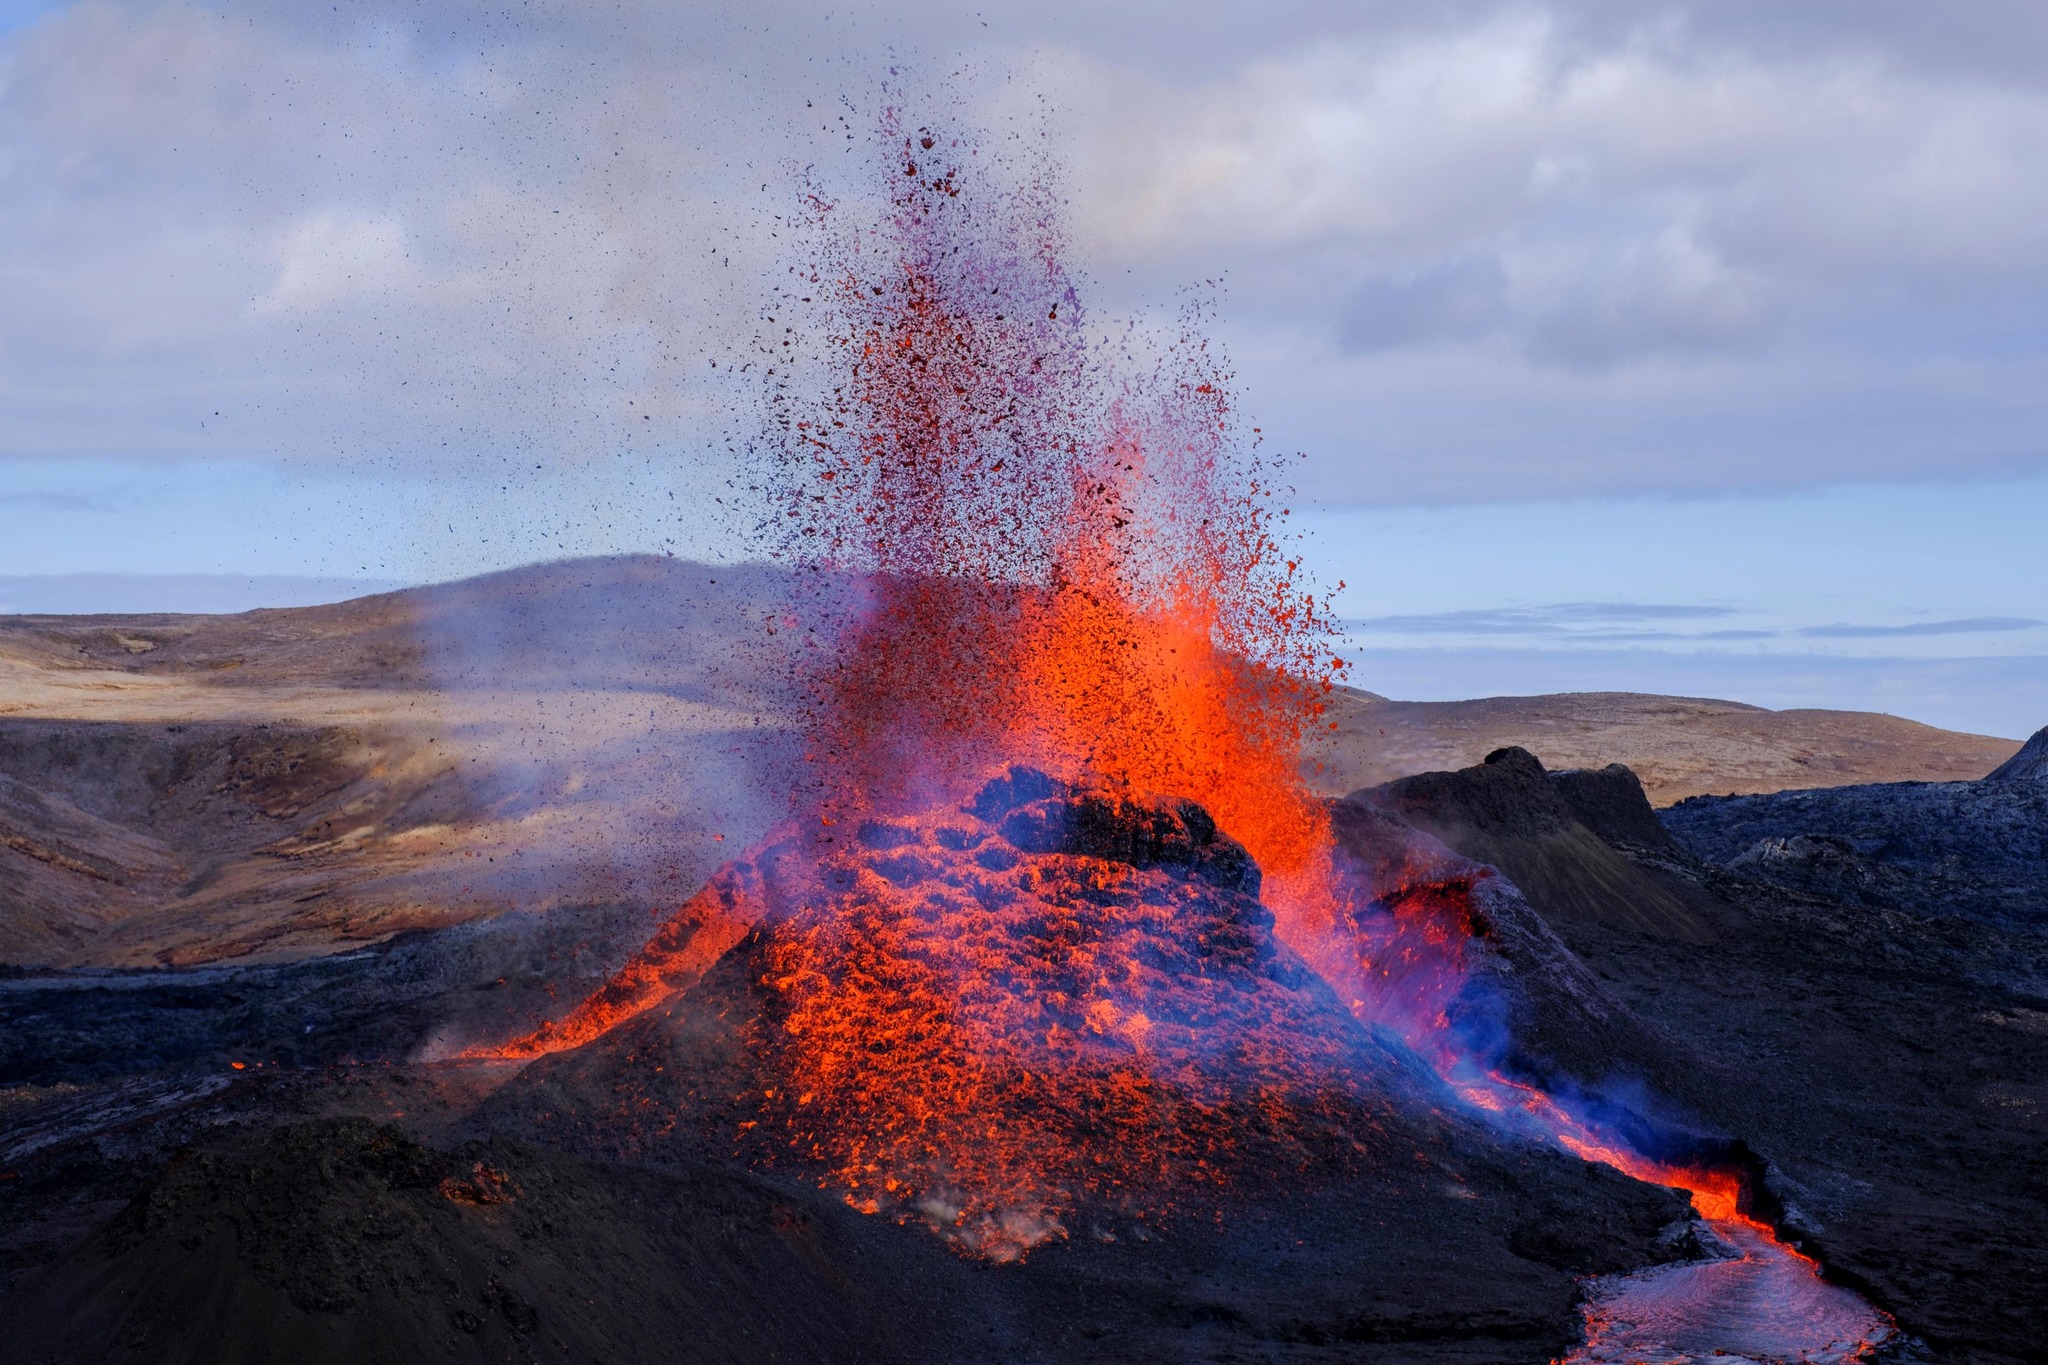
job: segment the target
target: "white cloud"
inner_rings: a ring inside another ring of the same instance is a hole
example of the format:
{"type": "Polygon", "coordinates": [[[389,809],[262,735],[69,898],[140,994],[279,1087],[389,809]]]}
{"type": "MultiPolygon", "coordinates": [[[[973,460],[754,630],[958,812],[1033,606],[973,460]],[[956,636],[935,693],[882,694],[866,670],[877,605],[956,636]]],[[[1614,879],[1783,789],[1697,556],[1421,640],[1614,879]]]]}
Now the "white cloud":
{"type": "Polygon", "coordinates": [[[0,318],[0,401],[18,404],[0,444],[21,455],[76,448],[126,453],[191,447],[293,457],[365,456],[511,445],[572,455],[653,439],[697,441],[704,397],[681,382],[750,320],[753,280],[735,291],[727,261],[759,269],[752,211],[718,213],[713,183],[727,170],[717,143],[745,100],[694,98],[700,66],[653,52],[611,51],[581,64],[523,32],[435,48],[419,30],[383,22],[332,35],[175,4],[142,10],[88,3],[14,38],[0,83],[0,256],[13,305],[0,318]]]}
{"type": "Polygon", "coordinates": [[[700,444],[732,419],[707,361],[748,334],[796,166],[833,181],[868,114],[893,43],[924,44],[926,76],[898,77],[910,100],[960,65],[979,73],[936,104],[980,109],[1002,136],[1046,116],[1069,176],[1079,254],[1121,302],[1167,299],[1175,284],[1228,273],[1229,341],[1270,436],[1316,450],[1315,487],[1333,498],[1429,498],[1896,477],[2038,460],[2048,263],[2048,34],[2021,5],[1975,0],[1934,27],[1910,4],[1739,3],[1651,10],[1587,0],[1543,4],[1214,6],[1168,20],[1146,5],[1051,3],[978,18],[918,0],[853,12],[800,0],[753,7],[544,4],[509,15],[472,5],[121,4],[88,0],[0,41],[0,453],[207,451],[357,458],[508,447],[576,456],[620,447],[700,444]]]}
{"type": "MultiPolygon", "coordinates": [[[[1542,15],[1525,14],[1462,31],[1319,45],[1188,89],[1135,79],[1097,57],[1056,63],[1062,85],[1096,136],[1074,140],[1084,164],[1084,238],[1108,262],[1296,252],[1367,273],[1425,270],[1446,260],[1578,250],[1603,277],[1638,276],[1666,309],[1694,299],[1705,336],[1753,329],[1763,291],[1808,293],[1882,269],[1961,288],[2048,274],[2048,93],[1940,81],[1858,55],[1773,61],[1767,53],[1691,51],[1666,27],[1633,34],[1609,49],[1588,53],[1542,15]]],[[[1584,289],[1584,277],[1559,276],[1550,294],[1584,289]]],[[[1551,306],[1544,290],[1521,289],[1528,308],[1551,306]]]]}
{"type": "Polygon", "coordinates": [[[254,305],[258,313],[317,312],[356,299],[416,288],[421,277],[409,257],[405,224],[397,218],[316,212],[293,223],[283,234],[281,261],[273,285],[254,305]]]}

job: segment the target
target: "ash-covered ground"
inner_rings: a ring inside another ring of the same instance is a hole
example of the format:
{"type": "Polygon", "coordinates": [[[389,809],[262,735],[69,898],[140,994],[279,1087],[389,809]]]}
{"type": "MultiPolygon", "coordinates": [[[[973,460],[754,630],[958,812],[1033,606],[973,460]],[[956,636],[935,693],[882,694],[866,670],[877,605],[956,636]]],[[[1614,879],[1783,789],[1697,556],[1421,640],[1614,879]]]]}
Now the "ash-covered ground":
{"type": "MultiPolygon", "coordinates": [[[[922,1225],[857,1213],[806,1169],[757,1169],[702,1140],[621,1143],[580,1140],[563,1097],[644,1102],[667,1054],[640,1047],[563,1068],[441,1060],[466,1041],[513,1038],[593,992],[656,928],[646,904],[591,902],[413,931],[339,955],[298,961],[144,970],[13,969],[0,986],[0,1246],[6,1360],[511,1359],[588,1360],[1547,1360],[1572,1349],[1584,1278],[1700,1254],[1681,1196],[1587,1163],[1395,1108],[1378,1116],[1366,1175],[1337,1163],[1188,1219],[1075,1226],[1011,1264],[965,1257],[922,1225]]],[[[1400,839],[1428,839],[1506,874],[1489,932],[1507,962],[1514,1065],[1556,1091],[1603,1095],[1749,1161],[1762,1176],[1759,1212],[1898,1320],[1893,1358],[1985,1363],[2048,1359],[2048,1172],[2048,922],[2039,875],[2043,779],[2021,766],[1993,780],[1692,800],[1658,814],[1623,767],[1553,771],[1513,748],[1480,765],[1364,789],[1336,804],[1337,831],[1368,859],[1400,839]]],[[[719,1040],[728,1010],[640,1034],[719,1040]]]]}

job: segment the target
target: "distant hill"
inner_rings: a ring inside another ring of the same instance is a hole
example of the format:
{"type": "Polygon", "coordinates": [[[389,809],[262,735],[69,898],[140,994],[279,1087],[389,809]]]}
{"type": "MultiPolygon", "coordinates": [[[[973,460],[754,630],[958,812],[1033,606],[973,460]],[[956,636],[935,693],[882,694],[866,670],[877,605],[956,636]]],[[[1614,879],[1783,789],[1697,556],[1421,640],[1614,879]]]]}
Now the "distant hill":
{"type": "Polygon", "coordinates": [[[753,841],[782,812],[787,733],[780,720],[774,572],[637,557],[557,563],[329,605],[217,615],[0,616],[0,965],[121,966],[299,958],[501,912],[575,905],[654,906],[687,897],[732,850],[753,841]]]}
{"type": "Polygon", "coordinates": [[[2048,726],[2032,735],[2021,750],[1990,775],[1989,781],[2000,782],[2037,781],[2048,778],[2048,726]]]}
{"type": "Polygon", "coordinates": [[[1343,688],[1332,707],[1336,731],[1321,757],[1326,769],[1314,779],[1320,789],[1337,794],[1423,772],[1457,770],[1480,763],[1489,752],[1506,747],[1525,747],[1552,770],[1623,764],[1634,770],[1653,804],[1661,807],[1695,795],[1746,794],[1896,781],[1958,781],[1982,778],[2014,756],[2021,746],[2013,740],[1943,730],[1885,714],[1811,709],[1774,711],[1729,701],[1626,693],[1574,693],[1447,702],[1404,702],[1343,688]]]}
{"type": "MultiPolygon", "coordinates": [[[[0,964],[116,965],[297,958],[511,909],[600,904],[652,909],[677,903],[779,818],[792,755],[782,702],[788,647],[781,572],[645,556],[560,562],[329,605],[216,615],[0,616],[0,964]]],[[[1523,746],[1552,770],[1627,763],[1659,806],[1693,795],[1983,777],[2020,746],[1868,713],[1764,710],[1729,702],[1621,694],[1582,694],[1445,703],[1398,702],[1348,688],[1337,695],[1318,788],[1334,795],[1418,773],[1470,767],[1497,747],[1523,746]]]]}

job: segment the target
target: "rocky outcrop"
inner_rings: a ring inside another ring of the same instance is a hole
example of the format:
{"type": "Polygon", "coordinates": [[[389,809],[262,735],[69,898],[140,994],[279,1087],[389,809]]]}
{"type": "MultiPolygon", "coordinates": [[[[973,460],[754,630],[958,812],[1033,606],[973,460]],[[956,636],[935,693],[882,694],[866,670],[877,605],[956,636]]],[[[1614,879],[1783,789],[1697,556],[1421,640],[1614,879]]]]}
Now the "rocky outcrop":
{"type": "Polygon", "coordinates": [[[1982,780],[1987,782],[2048,781],[2048,726],[2033,735],[2018,753],[1982,780]]]}
{"type": "Polygon", "coordinates": [[[1720,932],[1729,910],[1691,885],[1636,865],[1579,817],[1581,807],[1621,844],[1636,840],[1672,855],[1678,852],[1651,827],[1656,823],[1632,775],[1576,773],[1554,780],[1535,756],[1518,747],[1492,752],[1484,764],[1454,772],[1418,774],[1357,794],[1433,835],[1464,856],[1500,869],[1545,917],[1555,923],[1579,920],[1625,927],[1658,937],[1691,943],[1710,942],[1720,932]]]}
{"type": "Polygon", "coordinates": [[[1975,782],[1882,784],[1740,797],[1695,797],[1662,812],[1663,823],[1692,853],[1710,863],[1790,890],[1868,909],[1892,909],[1927,917],[1959,915],[2019,928],[2048,922],[2048,782],[2009,777],[1975,782]]]}

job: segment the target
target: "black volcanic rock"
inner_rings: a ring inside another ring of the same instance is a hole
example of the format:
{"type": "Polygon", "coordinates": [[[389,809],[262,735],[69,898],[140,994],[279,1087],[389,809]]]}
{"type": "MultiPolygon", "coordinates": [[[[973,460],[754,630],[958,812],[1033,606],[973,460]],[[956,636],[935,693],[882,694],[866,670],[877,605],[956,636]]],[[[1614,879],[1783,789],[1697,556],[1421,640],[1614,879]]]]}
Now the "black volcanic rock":
{"type": "MultiPolygon", "coordinates": [[[[1338,807],[1390,806],[1535,888],[1523,903],[1543,921],[1534,931],[1511,912],[1487,927],[1512,969],[1496,979],[1511,1007],[1512,1040],[1580,1078],[1613,1067],[1598,1088],[1604,1097],[1742,1139],[1757,1153],[1788,1230],[1837,1276],[1898,1317],[1909,1358],[1982,1365],[2042,1360],[2048,1333],[2048,1183],[2039,1164],[2048,1118],[2048,917],[2039,909],[2048,886],[2048,784],[2020,781],[1887,785],[1735,798],[1695,798],[1660,814],[1678,846],[1649,829],[1620,770],[1549,775],[1546,795],[1530,758],[1509,752],[1480,767],[1396,783],[1351,797],[1338,807]],[[1699,903],[1724,905],[1721,933],[1696,942],[1624,913],[1593,914],[1553,888],[1559,829],[1577,827],[1639,872],[1699,903]]],[[[1398,848],[1398,829],[1378,839],[1398,848]]]]}
{"type": "Polygon", "coordinates": [[[1598,769],[1568,769],[1547,774],[1553,788],[1584,826],[1614,847],[1640,853],[1679,858],[1690,857],[1659,820],[1634,772],[1623,764],[1611,764],[1598,769]]]}
{"type": "MultiPolygon", "coordinates": [[[[445,1128],[431,1146],[359,1124],[221,1137],[221,1124],[261,1126],[265,1094],[407,1111],[410,1126],[476,1100],[434,1095],[436,1069],[404,1064],[431,1007],[472,1021],[512,989],[499,945],[446,988],[405,976],[407,1023],[354,1033],[367,1064],[348,1075],[245,1073],[178,1129],[200,1144],[105,1232],[67,1253],[54,1232],[8,1265],[39,1264],[0,1305],[0,1360],[454,1359],[789,1360],[1306,1361],[1500,1362],[1558,1358],[1571,1348],[1578,1275],[1629,1268],[1668,1253],[1676,1199],[1602,1169],[1498,1139],[1434,1111],[1425,1074],[1373,1029],[1343,1034],[1363,1070],[1363,1145],[1269,1144],[1224,1198],[1207,1182],[1156,1220],[1086,1206],[1018,1265],[986,1266],[954,1255],[917,1223],[857,1215],[801,1161],[748,1170],[777,1025],[787,1022],[763,987],[781,931],[767,920],[705,975],[591,1045],[533,1063],[455,1130],[544,1139],[576,1156],[498,1138],[467,1148],[445,1128]]],[[[2031,782],[1947,784],[1977,793],[1852,791],[1841,808],[1887,812],[1919,863],[1827,830],[1760,822],[1723,865],[1657,834],[1632,775],[1619,767],[1553,774],[1514,754],[1407,789],[1409,808],[1465,841],[1546,869],[1591,838],[1605,858],[1719,917],[1705,942],[1608,906],[1522,894],[1511,877],[1415,827],[1371,791],[1332,806],[1340,846],[1390,902],[1438,895],[1463,907],[1488,946],[1472,980],[1502,1003],[1510,1062],[1666,1124],[1743,1141],[1764,1173],[1768,1207],[1828,1268],[1900,1318],[1906,1358],[1969,1365],[2038,1361],[2048,1333],[2047,1279],[2048,939],[2036,917],[1947,914],[1924,881],[2030,875],[2010,848],[1946,827],[1987,800],[2022,827],[2031,782]]],[[[1241,1033],[1271,978],[1299,1010],[1314,992],[1255,900],[1201,869],[1201,851],[1236,848],[1177,803],[1118,800],[1026,780],[988,798],[992,822],[951,811],[836,830],[857,883],[942,898],[1029,875],[1058,902],[1013,923],[1085,948],[1143,906],[1188,905],[1195,933],[1133,937],[1144,981],[1117,999],[1159,1013],[1158,1031],[1196,1040],[1174,979],[1229,977],[1238,1012],[1202,1031],[1219,1043],[1241,1033]]],[[[115,1088],[179,1078],[110,1079],[149,1017],[139,1005],[110,1026],[99,996],[52,983],[9,982],[25,1076],[63,994],[65,1029],[96,1049],[83,1091],[0,1097],[0,1152],[27,1152],[52,1107],[106,1107],[115,1088]]],[[[96,1169],[143,1181],[163,1150],[89,1123],[58,1145],[7,1157],[0,1209],[25,1225],[96,1169]]],[[[225,972],[176,989],[299,1031],[304,992],[225,972]]],[[[337,959],[365,1008],[397,979],[337,959]]],[[[939,927],[920,948],[982,954],[999,944],[939,927]]],[[[590,988],[589,962],[546,981],[569,1002],[590,988]]],[[[1616,896],[1610,861],[1563,884],[1616,896]]],[[[176,1059],[159,1046],[132,1053],[139,1073],[176,1059]]],[[[540,972],[562,944],[522,948],[540,972]]],[[[1017,1118],[998,1102],[980,1114],[997,1127],[1017,1118]]],[[[1700,804],[1702,830],[1735,815],[1700,804]]],[[[1066,1104],[1053,1087],[1024,1098],[1066,1104]]]]}
{"type": "Polygon", "coordinates": [[[1182,800],[1145,801],[1071,788],[1031,769],[1015,768],[985,786],[968,808],[979,820],[998,825],[1005,841],[1021,852],[1067,854],[1101,859],[1141,869],[1163,868],[1221,889],[1257,898],[1262,874],[1249,854],[1236,840],[1218,830],[1214,819],[1198,804],[1182,800]]]}
{"type": "Polygon", "coordinates": [[[1893,909],[1929,917],[1961,915],[2011,927],[2048,925],[2048,782],[2010,777],[1973,782],[1880,784],[1750,796],[1690,798],[1662,812],[1662,821],[1687,848],[1704,860],[1792,890],[1870,909],[1893,909]]]}
{"type": "Polygon", "coordinates": [[[1729,920],[1728,908],[1694,884],[1666,877],[1629,861],[1581,819],[1572,799],[1575,795],[1612,834],[1644,831],[1642,813],[1629,808],[1642,792],[1609,776],[1604,782],[1575,775],[1557,784],[1528,751],[1511,747],[1489,754],[1484,764],[1454,772],[1419,774],[1353,795],[1395,813],[1467,857],[1500,868],[1546,918],[1555,921],[1578,919],[1633,928],[1660,937],[1693,944],[1712,941],[1729,920]]]}
{"type": "Polygon", "coordinates": [[[0,1301],[6,1361],[256,1362],[463,1361],[921,1361],[957,1358],[968,1333],[993,1347],[1013,1329],[962,1264],[809,1190],[783,1188],[731,1169],[629,1170],[496,1142],[453,1152],[423,1146],[396,1129],[345,1118],[277,1128],[182,1155],[107,1227],[0,1301]]]}
{"type": "MultiPolygon", "coordinates": [[[[583,1046],[540,1059],[491,1097],[478,1118],[489,1127],[588,1154],[667,1166],[736,1160],[845,1193],[905,1237],[1023,1256],[998,1282],[1034,1327],[1032,1359],[1169,1361],[1236,1353],[1305,1361],[1377,1341],[1403,1361],[1541,1359],[1560,1355],[1574,1337],[1575,1276],[1667,1257],[1683,1198],[1543,1147],[1506,1139],[1459,1112],[1426,1068],[1393,1037],[1366,1027],[1272,934],[1271,915],[1245,892],[1257,875],[1234,870],[1242,852],[1195,807],[1069,790],[1019,770],[961,811],[873,822],[822,854],[819,883],[851,898],[820,920],[801,907],[767,914],[701,979],[583,1046]],[[871,1049],[856,1109],[808,1079],[794,1033],[834,1028],[834,1016],[805,1011],[786,983],[830,980],[839,968],[796,951],[822,934],[851,946],[847,979],[884,980],[895,1003],[939,992],[939,1009],[909,1021],[863,1013],[847,1045],[871,1049]],[[982,1192],[967,1178],[990,1158],[964,1143],[984,1133],[1013,1185],[982,1192]],[[925,1089],[920,1078],[961,1068],[1001,1075],[1000,1088],[925,1089]],[[908,991],[894,981],[904,962],[941,966],[908,991]],[[950,1164],[959,1187],[949,1193],[920,1152],[950,1164]],[[848,1137],[867,1164],[846,1190],[848,1137]],[[1126,1110],[1119,1095],[1143,1095],[1143,1114],[1126,1110]],[[957,1026],[959,1050],[930,1041],[957,1026]]],[[[1422,838],[1382,811],[1353,812],[1400,841],[1422,838]]],[[[1524,906],[1516,926],[1563,950],[1524,906]]]]}
{"type": "Polygon", "coordinates": [[[2041,1360],[2048,1313],[2037,1287],[2048,1279],[2048,1187],[2038,1162],[2048,1109],[2048,921],[2039,908],[2048,885],[2046,784],[2019,781],[1880,785],[1754,797],[1694,798],[1660,813],[1685,856],[1644,838],[1639,822],[1599,822],[1619,853],[1659,876],[1692,882],[1740,911],[1742,928],[1710,943],[1685,944],[1614,921],[1562,915],[1551,924],[1604,988],[1696,1062],[1686,1072],[1643,1075],[1651,1092],[1667,1087],[1710,1126],[1743,1137],[1769,1165],[1768,1184],[1807,1250],[1894,1315],[1932,1360],[1972,1365],[2041,1360]]]}
{"type": "Polygon", "coordinates": [[[2018,753],[1983,779],[1987,782],[2003,782],[2048,780],[2048,726],[2033,735],[2018,753]]]}
{"type": "MultiPolygon", "coordinates": [[[[1677,1200],[1608,1172],[1430,1116],[1425,1081],[1385,1038],[1353,1039],[1384,1081],[1370,1168],[1268,1166],[1271,1178],[1157,1223],[1079,1218],[1017,1266],[977,1266],[917,1227],[853,1213],[808,1170],[749,1171],[735,1133],[759,1114],[764,936],[595,1045],[535,1062],[475,1112],[495,1073],[406,1064],[438,1019],[531,1028],[543,986],[567,1003],[592,989],[594,963],[570,951],[591,928],[550,921],[546,937],[498,921],[284,974],[266,967],[86,984],[61,977],[7,982],[5,1048],[19,1076],[63,1081],[0,1095],[0,1270],[14,1288],[0,1306],[0,1360],[492,1359],[666,1360],[703,1338],[696,1359],[1166,1361],[1219,1358],[1489,1362],[1555,1359],[1571,1348],[1578,1276],[1655,1260],[1677,1200]],[[356,1125],[260,1133],[278,1115],[351,1107],[404,1118],[420,1142],[356,1125]],[[231,1073],[194,1043],[217,1033],[288,1067],[231,1073]],[[499,1140],[462,1148],[493,1129],[578,1150],[576,1157],[499,1140]],[[72,1246],[142,1184],[144,1198],[102,1235],[72,1246]],[[152,1173],[179,1143],[199,1144],[171,1172],[152,1173]],[[323,1065],[344,1044],[366,1066],[323,1065]]],[[[1457,898],[1489,946],[1472,979],[1501,1003],[1511,1062],[1667,1123],[1745,1141],[1765,1168],[1767,1191],[1808,1250],[1890,1312],[1943,1365],[2037,1361],[2048,1334],[2048,1191],[2038,1159],[2048,1135],[2048,936],[2013,923],[1887,905],[1918,878],[1827,834],[1775,833],[1790,857],[1829,862],[1869,905],[1785,887],[1753,866],[1726,870],[1654,836],[1625,769],[1537,775],[1512,756],[1437,786],[1506,831],[1579,829],[1636,872],[1731,907],[1732,925],[1706,943],[1534,896],[1363,794],[1332,807],[1341,847],[1389,897],[1457,898]]],[[[1143,960],[1203,968],[1259,962],[1271,929],[1256,901],[1190,872],[1202,822],[1158,802],[1143,821],[1073,836],[1130,861],[1023,850],[978,818],[872,822],[853,831],[854,860],[886,886],[937,889],[971,870],[1106,873],[1072,891],[1084,927],[1111,886],[1201,903],[1220,949],[1162,938],[1143,960]]],[[[1004,794],[995,816],[1078,794],[1049,786],[1004,794]]],[[[1970,842],[1953,840],[1950,876],[1974,875],[1970,842]]]]}

